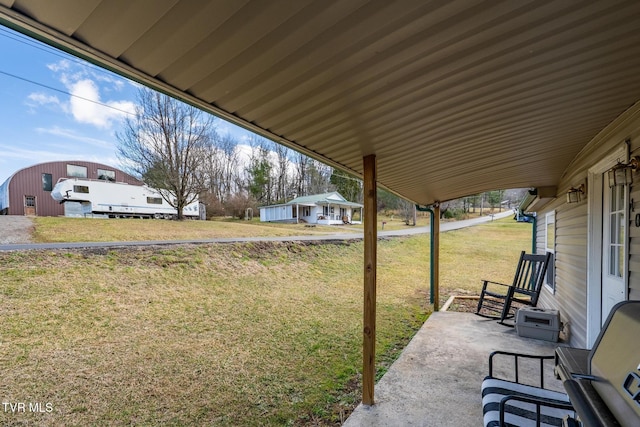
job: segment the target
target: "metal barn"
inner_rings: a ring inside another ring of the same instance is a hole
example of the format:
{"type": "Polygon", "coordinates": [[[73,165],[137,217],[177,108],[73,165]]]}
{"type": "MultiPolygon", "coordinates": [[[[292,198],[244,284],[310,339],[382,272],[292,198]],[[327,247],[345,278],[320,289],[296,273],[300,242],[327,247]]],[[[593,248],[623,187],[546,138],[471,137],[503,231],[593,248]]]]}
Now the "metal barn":
{"type": "Polygon", "coordinates": [[[144,185],[141,181],[126,173],[111,166],[98,163],[83,161],[57,161],[37,164],[20,170],[11,175],[0,187],[0,214],[7,215],[50,216],[60,216],[65,214],[64,206],[55,201],[51,196],[51,191],[60,178],[84,178],[117,182],[123,182],[133,185],[144,185]]]}

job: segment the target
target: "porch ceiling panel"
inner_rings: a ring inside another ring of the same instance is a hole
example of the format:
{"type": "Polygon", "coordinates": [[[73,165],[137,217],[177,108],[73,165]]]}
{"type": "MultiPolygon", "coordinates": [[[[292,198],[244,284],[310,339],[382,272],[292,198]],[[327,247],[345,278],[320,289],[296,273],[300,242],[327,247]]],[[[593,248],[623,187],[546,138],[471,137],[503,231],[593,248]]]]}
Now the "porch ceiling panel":
{"type": "Polygon", "coordinates": [[[640,98],[640,2],[634,0],[552,1],[401,0],[397,1],[337,0],[201,1],[179,0],[130,1],[126,0],[0,0],[0,22],[192,103],[269,138],[361,176],[363,155],[376,154],[379,184],[415,202],[427,204],[493,189],[557,185],[570,160],[604,127],[640,98]]]}

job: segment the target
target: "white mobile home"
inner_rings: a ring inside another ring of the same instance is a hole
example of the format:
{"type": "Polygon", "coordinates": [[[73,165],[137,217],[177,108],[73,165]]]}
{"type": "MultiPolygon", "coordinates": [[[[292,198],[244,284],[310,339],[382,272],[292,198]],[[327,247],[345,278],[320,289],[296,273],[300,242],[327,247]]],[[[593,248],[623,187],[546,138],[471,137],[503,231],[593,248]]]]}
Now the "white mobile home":
{"type": "Polygon", "coordinates": [[[263,222],[303,222],[312,224],[331,225],[350,223],[360,223],[362,214],[363,205],[347,201],[343,196],[336,192],[332,192],[317,195],[298,197],[285,204],[265,206],[260,208],[260,220],[263,222]],[[354,213],[359,220],[354,221],[354,213]]]}
{"type": "MultiPolygon", "coordinates": [[[[101,180],[71,178],[69,179],[62,179],[52,188],[51,197],[64,205],[65,216],[85,217],[98,215],[108,217],[172,218],[177,216],[177,210],[161,197],[159,192],[145,185],[141,186],[129,185],[125,183],[110,182],[101,180]]],[[[199,202],[197,199],[183,208],[184,218],[201,219],[199,202]]]]}

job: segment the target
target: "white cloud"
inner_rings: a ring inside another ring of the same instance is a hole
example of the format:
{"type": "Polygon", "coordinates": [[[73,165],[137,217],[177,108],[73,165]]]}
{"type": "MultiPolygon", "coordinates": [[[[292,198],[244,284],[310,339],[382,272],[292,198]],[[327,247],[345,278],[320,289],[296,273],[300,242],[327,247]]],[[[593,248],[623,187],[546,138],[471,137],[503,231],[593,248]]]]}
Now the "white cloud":
{"type": "Polygon", "coordinates": [[[253,150],[252,149],[249,145],[242,144],[238,144],[235,149],[238,154],[238,157],[242,168],[248,167],[252,154],[253,150]]]}
{"type": "Polygon", "coordinates": [[[60,153],[44,150],[25,149],[15,145],[0,144],[0,149],[3,153],[3,160],[8,159],[14,159],[29,160],[35,163],[40,163],[39,159],[47,159],[42,161],[49,161],[48,159],[60,157],[60,153]]]}
{"type": "Polygon", "coordinates": [[[56,74],[57,79],[65,86],[70,95],[68,101],[59,101],[64,111],[69,112],[75,121],[79,123],[92,125],[102,130],[111,129],[113,125],[135,111],[135,103],[126,99],[116,100],[118,99],[103,100],[102,94],[108,93],[115,95],[122,93],[125,86],[125,80],[112,75],[100,69],[96,69],[89,65],[80,65],[67,60],[61,60],[56,63],[48,64],[47,67],[56,74]]]}
{"type": "Polygon", "coordinates": [[[46,64],[47,68],[54,72],[59,72],[64,71],[69,69],[71,65],[70,61],[66,59],[62,59],[64,60],[61,60],[56,63],[46,64]]]}
{"type": "Polygon", "coordinates": [[[25,103],[29,107],[29,112],[33,114],[37,113],[39,107],[44,107],[58,111],[67,112],[69,107],[61,100],[57,96],[53,95],[49,95],[42,92],[34,92],[29,94],[25,103]]]}
{"type": "Polygon", "coordinates": [[[89,137],[83,134],[80,134],[76,131],[72,129],[67,129],[56,126],[48,128],[36,128],[35,131],[39,134],[51,135],[53,136],[62,137],[66,140],[73,140],[77,141],[100,148],[111,149],[114,143],[101,139],[89,137]]]}
{"type": "Polygon", "coordinates": [[[112,123],[120,120],[129,113],[133,113],[135,109],[135,105],[129,101],[101,101],[99,89],[95,82],[87,79],[83,79],[70,84],[69,88],[72,95],[70,99],[70,110],[75,120],[81,123],[90,124],[102,129],[111,129],[112,123]]]}
{"type": "Polygon", "coordinates": [[[227,135],[233,138],[240,144],[244,144],[249,145],[251,141],[255,136],[254,134],[236,125],[221,119],[216,121],[216,128],[217,132],[221,135],[227,135]]]}
{"type": "Polygon", "coordinates": [[[62,103],[57,96],[49,95],[42,93],[32,93],[28,96],[28,100],[32,102],[33,104],[42,105],[52,104],[59,105],[62,103]]]}

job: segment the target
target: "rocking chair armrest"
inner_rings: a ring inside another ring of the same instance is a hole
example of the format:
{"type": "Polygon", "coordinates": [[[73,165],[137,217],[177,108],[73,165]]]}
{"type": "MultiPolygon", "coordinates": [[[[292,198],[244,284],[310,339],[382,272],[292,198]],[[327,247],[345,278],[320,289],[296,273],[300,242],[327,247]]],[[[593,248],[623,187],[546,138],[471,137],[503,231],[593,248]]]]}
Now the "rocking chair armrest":
{"type": "Polygon", "coordinates": [[[555,355],[540,355],[526,354],[503,351],[495,351],[490,354],[489,359],[489,376],[493,378],[493,372],[494,360],[493,360],[496,355],[509,356],[513,357],[515,383],[519,383],[519,372],[518,359],[522,358],[525,359],[532,359],[540,361],[540,387],[544,389],[544,360],[555,360],[555,355]]]}
{"type": "Polygon", "coordinates": [[[483,280],[483,284],[481,292],[481,298],[488,295],[495,298],[504,299],[509,297],[512,293],[513,286],[505,284],[498,282],[487,280],[483,280]],[[499,286],[492,286],[497,285],[499,286]],[[497,287],[500,286],[501,288],[497,287]]]}

